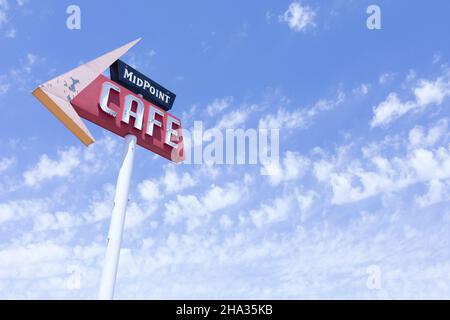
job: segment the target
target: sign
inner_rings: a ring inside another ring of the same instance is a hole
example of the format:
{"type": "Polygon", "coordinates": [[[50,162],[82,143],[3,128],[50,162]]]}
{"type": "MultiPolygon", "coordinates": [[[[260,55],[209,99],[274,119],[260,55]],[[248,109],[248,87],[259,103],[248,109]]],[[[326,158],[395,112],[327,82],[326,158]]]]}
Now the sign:
{"type": "Polygon", "coordinates": [[[134,134],[137,138],[137,144],[165,158],[175,162],[179,162],[184,160],[184,154],[181,121],[177,118],[156,105],[146,101],[141,97],[126,88],[103,75],[100,75],[71,101],[71,103],[77,113],[83,118],[106,129],[123,137],[129,134],[134,134]]]}
{"type": "Polygon", "coordinates": [[[113,299],[117,270],[119,264],[120,248],[124,226],[125,216],[136,144],[174,162],[181,162],[185,159],[181,122],[178,118],[166,112],[172,107],[175,98],[174,94],[119,60],[122,56],[141,39],[137,39],[121,47],[92,60],[41,85],[33,91],[33,95],[78,138],[86,145],[92,144],[95,140],[81,119],[81,117],[124,138],[124,152],[118,175],[107,245],[99,292],[99,299],[113,299]],[[111,79],[102,74],[108,67],[111,71],[111,79]]]}
{"type": "Polygon", "coordinates": [[[175,162],[184,161],[184,147],[180,119],[166,112],[171,108],[175,98],[174,94],[118,59],[141,39],[137,39],[53,79],[41,85],[32,94],[77,137],[86,145],[92,144],[95,140],[81,119],[85,119],[123,137],[129,134],[135,135],[137,139],[137,144],[165,158],[175,162]],[[111,80],[102,74],[109,67],[111,71],[111,80]],[[148,98],[149,102],[143,99],[148,98]]]}
{"type": "Polygon", "coordinates": [[[109,68],[114,62],[140,41],[139,38],[101,56],[75,68],[44,83],[34,90],[33,94],[59,121],[83,143],[87,146],[91,144],[95,141],[93,137],[70,103],[73,98],[99,75],[109,68]]]}
{"type": "Polygon", "coordinates": [[[141,94],[146,99],[152,102],[156,105],[167,111],[172,108],[176,95],[170,91],[133,68],[119,59],[111,65],[110,70],[111,79],[137,94],[141,94]]]}

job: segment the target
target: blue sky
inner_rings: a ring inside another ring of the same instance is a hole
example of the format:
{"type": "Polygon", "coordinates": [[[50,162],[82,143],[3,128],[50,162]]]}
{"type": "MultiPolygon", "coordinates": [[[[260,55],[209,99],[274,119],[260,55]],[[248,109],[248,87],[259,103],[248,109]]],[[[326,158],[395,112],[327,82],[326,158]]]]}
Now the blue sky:
{"type": "Polygon", "coordinates": [[[88,127],[98,141],[87,149],[30,94],[37,85],[140,36],[144,39],[122,59],[178,94],[171,113],[181,116],[185,128],[191,128],[194,121],[203,121],[205,128],[280,128],[280,163],[267,168],[272,175],[260,175],[264,165],[173,165],[143,149],[137,150],[116,290],[116,298],[351,298],[355,299],[450,298],[450,261],[448,235],[450,231],[450,150],[449,119],[450,85],[449,2],[443,0],[421,1],[309,1],[248,1],[238,4],[227,1],[58,1],[0,0],[0,110],[3,121],[0,132],[0,298],[96,299],[116,178],[122,151],[122,139],[89,123],[88,127]],[[366,8],[373,3],[380,6],[382,30],[368,30],[366,8]],[[68,30],[66,8],[73,3],[81,8],[81,30],[68,30]],[[378,286],[370,286],[375,271],[378,286]]]}

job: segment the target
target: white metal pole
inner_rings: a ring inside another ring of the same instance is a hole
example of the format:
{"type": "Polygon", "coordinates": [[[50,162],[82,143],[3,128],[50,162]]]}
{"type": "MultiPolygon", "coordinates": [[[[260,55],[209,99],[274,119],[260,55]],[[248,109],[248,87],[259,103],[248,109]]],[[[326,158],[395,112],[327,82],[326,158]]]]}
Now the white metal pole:
{"type": "Polygon", "coordinates": [[[100,285],[98,298],[101,300],[108,300],[113,299],[116,277],[118,266],[122,236],[124,226],[126,209],[128,200],[128,196],[134,157],[134,151],[136,147],[136,137],[133,135],[126,135],[125,140],[123,159],[119,172],[117,182],[115,193],[114,202],[108,236],[108,239],[105,258],[100,285]]]}

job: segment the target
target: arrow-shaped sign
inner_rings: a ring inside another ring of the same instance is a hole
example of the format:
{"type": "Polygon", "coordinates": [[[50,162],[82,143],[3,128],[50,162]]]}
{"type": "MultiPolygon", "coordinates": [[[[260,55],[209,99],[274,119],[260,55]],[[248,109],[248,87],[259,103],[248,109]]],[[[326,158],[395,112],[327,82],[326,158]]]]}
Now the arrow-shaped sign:
{"type": "Polygon", "coordinates": [[[86,145],[93,143],[94,139],[89,131],[71,104],[72,99],[122,56],[140,40],[140,38],[101,56],[66,73],[55,78],[41,85],[33,91],[33,95],[60,121],[79,139],[86,145]]]}

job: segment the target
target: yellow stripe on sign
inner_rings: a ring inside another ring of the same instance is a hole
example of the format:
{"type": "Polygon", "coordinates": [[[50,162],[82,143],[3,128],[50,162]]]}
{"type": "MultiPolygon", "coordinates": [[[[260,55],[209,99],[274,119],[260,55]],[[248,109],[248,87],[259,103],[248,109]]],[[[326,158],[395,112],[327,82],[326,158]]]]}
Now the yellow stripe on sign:
{"type": "MultiPolygon", "coordinates": [[[[65,104],[71,104],[63,101],[58,103],[51,99],[50,96],[52,94],[47,94],[40,88],[38,88],[31,93],[61,122],[70,131],[87,146],[91,144],[95,141],[89,131],[71,106],[68,108],[61,108],[65,104]],[[66,111],[62,110],[66,109],[66,111]]],[[[52,99],[56,99],[55,95],[52,99]]]]}
{"type": "Polygon", "coordinates": [[[82,120],[71,104],[71,101],[96,78],[101,74],[132,47],[140,41],[139,38],[73,69],[39,86],[32,94],[68,129],[80,140],[87,146],[93,143],[94,139],[82,120]]]}

